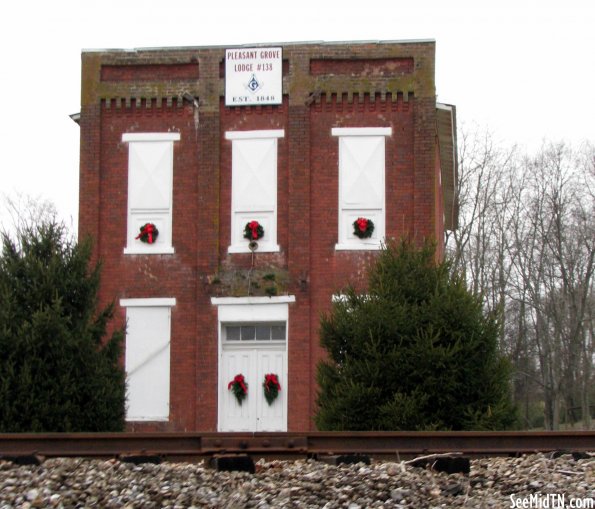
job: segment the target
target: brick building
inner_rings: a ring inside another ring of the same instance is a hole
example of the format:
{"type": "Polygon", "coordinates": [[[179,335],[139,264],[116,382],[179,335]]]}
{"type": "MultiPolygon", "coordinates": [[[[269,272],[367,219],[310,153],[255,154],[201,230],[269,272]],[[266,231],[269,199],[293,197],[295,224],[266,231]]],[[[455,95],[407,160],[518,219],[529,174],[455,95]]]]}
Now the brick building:
{"type": "Polygon", "coordinates": [[[318,338],[319,316],[348,283],[364,286],[366,267],[375,258],[383,238],[406,236],[443,238],[444,229],[456,225],[454,186],[456,177],[455,108],[435,102],[435,44],[432,40],[407,42],[320,43],[249,46],[236,48],[214,47],[83,51],[82,58],[80,197],[79,235],[94,237],[94,256],[103,262],[100,302],[116,301],[119,324],[128,321],[125,354],[128,385],[127,419],[130,430],[213,431],[296,431],[313,429],[316,397],[315,365],[323,354],[318,338]],[[277,373],[281,386],[279,396],[270,406],[263,397],[262,384],[266,373],[277,373]],[[239,405],[227,385],[238,374],[245,375],[249,396],[239,405]],[[362,217],[375,225],[370,237],[360,238],[354,222],[362,217]],[[147,223],[159,230],[147,243],[138,235],[147,223]],[[263,235],[251,246],[252,230],[263,235]],[[249,225],[256,220],[263,230],[249,225]]]}

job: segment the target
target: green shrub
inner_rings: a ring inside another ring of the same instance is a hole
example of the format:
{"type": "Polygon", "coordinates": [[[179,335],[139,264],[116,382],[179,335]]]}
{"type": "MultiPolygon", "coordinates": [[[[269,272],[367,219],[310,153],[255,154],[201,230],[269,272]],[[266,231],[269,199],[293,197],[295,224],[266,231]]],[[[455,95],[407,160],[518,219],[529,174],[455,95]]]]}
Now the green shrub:
{"type": "Polygon", "coordinates": [[[447,262],[435,263],[435,248],[429,242],[419,249],[405,241],[391,243],[383,249],[369,274],[368,293],[359,295],[350,287],[343,297],[321,321],[321,342],[329,357],[318,366],[319,395],[316,422],[320,430],[463,430],[506,429],[515,422],[515,413],[510,397],[508,364],[498,350],[498,324],[493,317],[485,314],[480,301],[468,291],[462,277],[452,275],[447,262]]]}
{"type": "Polygon", "coordinates": [[[4,234],[0,262],[0,404],[0,432],[97,431],[118,431],[124,427],[125,379],[119,361],[123,330],[118,330],[105,340],[107,325],[113,313],[112,305],[97,311],[97,295],[100,273],[99,265],[90,268],[91,247],[89,242],[77,243],[67,240],[65,227],[52,222],[19,231],[16,242],[4,234]]]}

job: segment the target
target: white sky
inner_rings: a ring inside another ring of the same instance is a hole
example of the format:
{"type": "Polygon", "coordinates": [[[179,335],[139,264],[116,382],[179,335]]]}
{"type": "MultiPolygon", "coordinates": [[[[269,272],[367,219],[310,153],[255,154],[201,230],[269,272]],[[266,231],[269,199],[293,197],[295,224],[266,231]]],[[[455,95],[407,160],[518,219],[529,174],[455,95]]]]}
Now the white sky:
{"type": "Polygon", "coordinates": [[[80,110],[80,54],[82,49],[220,45],[319,40],[331,41],[436,39],[436,77],[438,100],[457,105],[459,125],[476,123],[493,131],[503,143],[515,142],[531,150],[537,149],[543,140],[567,140],[577,145],[586,140],[595,141],[593,93],[595,89],[595,0],[407,0],[379,0],[367,2],[340,0],[241,0],[208,1],[192,0],[161,1],[149,0],[17,0],[4,3],[0,10],[0,95],[2,102],[0,109],[0,197],[22,193],[51,200],[67,223],[77,224],[78,190],[79,127],[67,116],[80,110]]]}

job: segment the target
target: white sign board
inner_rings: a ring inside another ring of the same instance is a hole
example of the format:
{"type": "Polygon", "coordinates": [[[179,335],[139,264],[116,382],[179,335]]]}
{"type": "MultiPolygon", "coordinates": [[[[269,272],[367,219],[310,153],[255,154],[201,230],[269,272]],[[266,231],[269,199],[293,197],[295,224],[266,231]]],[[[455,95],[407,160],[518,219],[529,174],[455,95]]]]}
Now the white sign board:
{"type": "Polygon", "coordinates": [[[226,106],[266,105],[282,103],[282,48],[277,47],[273,48],[248,48],[226,49],[225,90],[226,106]]]}

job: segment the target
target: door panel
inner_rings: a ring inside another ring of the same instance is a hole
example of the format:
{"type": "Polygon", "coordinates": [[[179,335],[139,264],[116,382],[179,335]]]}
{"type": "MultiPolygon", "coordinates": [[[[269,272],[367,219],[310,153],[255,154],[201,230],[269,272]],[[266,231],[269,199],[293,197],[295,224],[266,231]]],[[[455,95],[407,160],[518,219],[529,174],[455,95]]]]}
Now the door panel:
{"type": "Polygon", "coordinates": [[[287,431],[287,364],[285,347],[273,347],[269,346],[251,347],[226,345],[223,349],[221,355],[219,391],[219,431],[287,431]],[[264,376],[269,373],[274,373],[278,375],[281,388],[278,398],[270,406],[266,401],[263,388],[264,376]],[[228,383],[239,373],[243,374],[248,385],[248,396],[240,406],[234,395],[228,388],[228,383]]]}
{"type": "Polygon", "coordinates": [[[256,403],[253,393],[255,389],[253,381],[255,369],[255,352],[251,350],[230,350],[222,352],[221,364],[220,393],[220,431],[253,431],[256,412],[256,403]],[[228,384],[239,373],[243,374],[248,385],[248,395],[240,405],[237,401],[232,391],[228,390],[228,384]]]}
{"type": "Polygon", "coordinates": [[[286,407],[285,351],[258,350],[257,352],[258,366],[258,385],[257,410],[256,431],[286,431],[285,407],[286,407]],[[281,388],[277,398],[270,406],[264,396],[264,389],[262,385],[264,381],[265,375],[271,373],[277,374],[281,388]]]}

